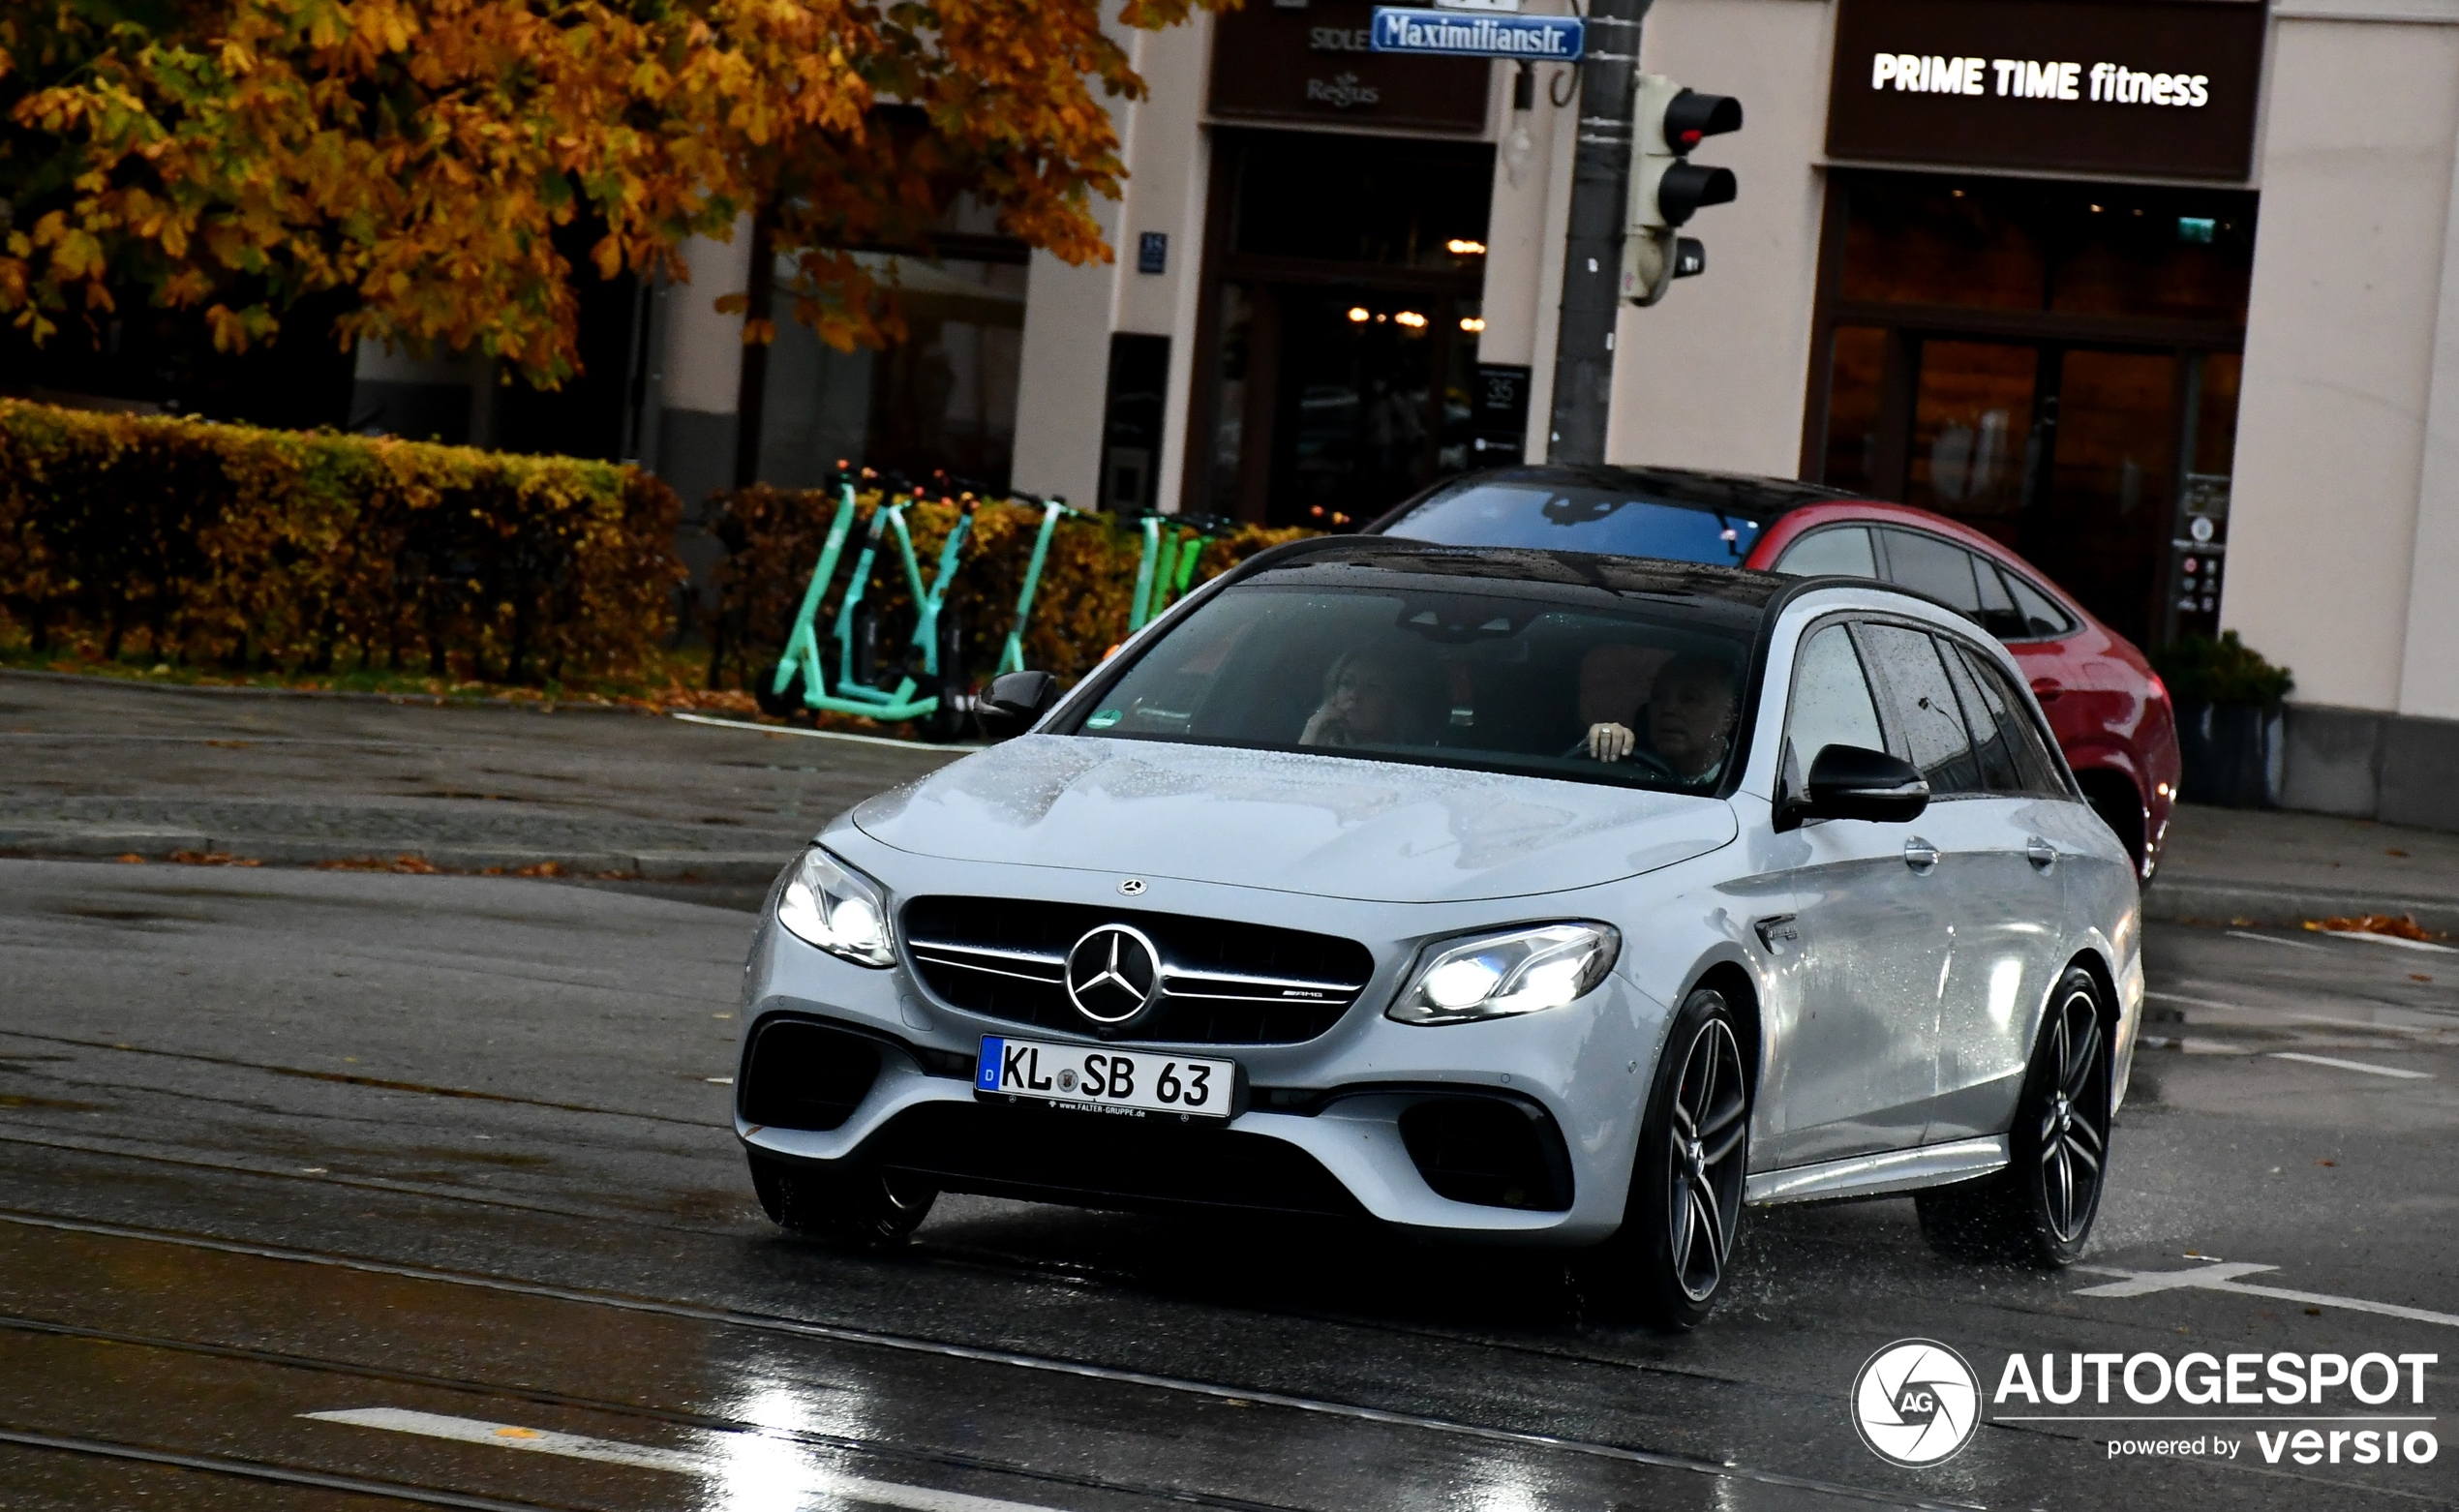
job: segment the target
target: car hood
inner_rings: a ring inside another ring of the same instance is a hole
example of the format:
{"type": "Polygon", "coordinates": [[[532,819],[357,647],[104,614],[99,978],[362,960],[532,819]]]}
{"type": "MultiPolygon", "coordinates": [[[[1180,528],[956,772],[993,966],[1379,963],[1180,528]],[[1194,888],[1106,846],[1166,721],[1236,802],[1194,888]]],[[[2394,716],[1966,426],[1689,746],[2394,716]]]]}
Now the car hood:
{"type": "Polygon", "coordinates": [[[1359,900],[1405,902],[1461,901],[1553,892],[1613,881],[1690,859],[1729,843],[1738,832],[1730,807],[1720,800],[1603,785],[1312,754],[1077,737],[1026,736],[982,752],[856,807],[850,817],[863,832],[892,848],[930,857],[1208,882],[1359,900]]]}

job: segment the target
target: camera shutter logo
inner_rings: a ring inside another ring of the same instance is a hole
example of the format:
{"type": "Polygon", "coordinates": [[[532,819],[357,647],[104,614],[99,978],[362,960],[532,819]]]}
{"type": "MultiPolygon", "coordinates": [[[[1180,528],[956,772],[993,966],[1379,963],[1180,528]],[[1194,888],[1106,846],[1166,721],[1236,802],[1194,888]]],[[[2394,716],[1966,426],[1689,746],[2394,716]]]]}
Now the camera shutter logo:
{"type": "Polygon", "coordinates": [[[1859,1371],[1853,1385],[1850,1405],[1855,1424],[1865,1444],[1877,1456],[1899,1467],[1918,1468],[1940,1464],[1955,1456],[1970,1441],[1980,1419],[1981,1391],[1970,1366],[1955,1349],[1931,1340],[1913,1339],[1895,1342],[1873,1354],[1859,1371]]]}

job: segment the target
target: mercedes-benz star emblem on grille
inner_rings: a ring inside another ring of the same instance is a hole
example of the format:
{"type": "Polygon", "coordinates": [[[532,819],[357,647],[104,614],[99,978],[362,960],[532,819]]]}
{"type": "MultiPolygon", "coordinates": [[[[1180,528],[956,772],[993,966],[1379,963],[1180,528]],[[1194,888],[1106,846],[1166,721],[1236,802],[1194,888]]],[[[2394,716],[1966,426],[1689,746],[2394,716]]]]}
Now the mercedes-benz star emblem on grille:
{"type": "Polygon", "coordinates": [[[1121,881],[1118,886],[1118,891],[1125,895],[1137,895],[1142,893],[1146,888],[1145,880],[1138,878],[1129,878],[1121,881]]]}
{"type": "Polygon", "coordinates": [[[1071,1001],[1087,1019],[1106,1027],[1123,1024],[1145,1013],[1162,995],[1160,953],[1148,936],[1128,925],[1112,923],[1098,926],[1082,935],[1070,951],[1065,963],[1066,988],[1071,1001]]]}

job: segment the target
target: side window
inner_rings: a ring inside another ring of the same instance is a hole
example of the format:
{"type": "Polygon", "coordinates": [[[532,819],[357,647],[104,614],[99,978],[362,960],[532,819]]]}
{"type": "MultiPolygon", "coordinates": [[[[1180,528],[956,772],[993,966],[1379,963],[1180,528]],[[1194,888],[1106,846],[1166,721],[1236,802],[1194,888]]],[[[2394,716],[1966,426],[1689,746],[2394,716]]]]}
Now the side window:
{"type": "Polygon", "coordinates": [[[1816,529],[1790,544],[1773,570],[1789,575],[1843,575],[1869,578],[1879,577],[1869,531],[1866,527],[1850,526],[1816,529]]]}
{"type": "Polygon", "coordinates": [[[2051,749],[2014,682],[1991,658],[1966,650],[1965,655],[1985,701],[1994,711],[2018,773],[2021,791],[2050,797],[2072,797],[2060,759],[2051,749]]]}
{"type": "Polygon", "coordinates": [[[1938,644],[1927,633],[1898,625],[1864,624],[1856,630],[1875,676],[1889,736],[1888,749],[1921,769],[1935,797],[1985,792],[1958,704],[1939,655],[1938,644]]]}
{"type": "Polygon", "coordinates": [[[2077,628],[2073,620],[2048,596],[2018,573],[2006,571],[2003,576],[2025,625],[2025,638],[2049,638],[2067,636],[2077,628]]]}
{"type": "Polygon", "coordinates": [[[1886,531],[1889,565],[1888,579],[1893,583],[1924,592],[1978,620],[1982,608],[1975,578],[1973,557],[1962,547],[1925,533],[1892,529],[1886,531]]]}
{"type": "Polygon", "coordinates": [[[1837,744],[1878,750],[1887,748],[1875,706],[1860,658],[1846,627],[1834,623],[1811,634],[1797,656],[1786,733],[1804,776],[1828,745],[1837,744]]]}
{"type": "Polygon", "coordinates": [[[2024,617],[2017,608],[2000,568],[1987,558],[1976,555],[1975,561],[1981,603],[1979,622],[1987,633],[2002,641],[2025,639],[2031,637],[2024,617]]]}
{"type": "Polygon", "coordinates": [[[1951,639],[1941,637],[1941,650],[1949,677],[1962,709],[1983,783],[1992,793],[2012,795],[2023,792],[2024,784],[2010,743],[2004,701],[1992,698],[1977,679],[1965,649],[1951,639]]]}

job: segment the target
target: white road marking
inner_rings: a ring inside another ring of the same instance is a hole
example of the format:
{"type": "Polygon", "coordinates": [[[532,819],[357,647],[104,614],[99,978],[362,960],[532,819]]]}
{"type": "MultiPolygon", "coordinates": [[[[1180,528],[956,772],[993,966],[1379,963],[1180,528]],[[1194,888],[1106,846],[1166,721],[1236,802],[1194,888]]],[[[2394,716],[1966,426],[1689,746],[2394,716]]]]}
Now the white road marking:
{"type": "Polygon", "coordinates": [[[2330,930],[2318,932],[2329,938],[2357,941],[2444,953],[2459,953],[2459,948],[2397,936],[2364,931],[2330,930]]]}
{"type": "Polygon", "coordinates": [[[2217,1040],[2145,1035],[2138,1042],[2143,1048],[2175,1050],[2187,1054],[2242,1056],[2256,1053],[2251,1048],[2217,1040]]]}
{"type": "Polygon", "coordinates": [[[2230,929],[2225,932],[2232,937],[2310,951],[2326,951],[2325,947],[2309,942],[2237,929],[2230,929]]]}
{"type": "Polygon", "coordinates": [[[2273,1051],[2271,1057],[2403,1079],[2433,1079],[2433,1074],[2293,1051],[2273,1051]]]}
{"type": "Polygon", "coordinates": [[[2136,1271],[2103,1266],[2078,1265],[2075,1270],[2125,1279],[2077,1290],[2072,1295],[2097,1297],[2132,1297],[2181,1289],[2208,1289],[2383,1315],[2459,1328],[2459,1315],[2373,1301],[2242,1283],[2238,1278],[2256,1273],[2277,1271],[2277,1266],[2246,1262],[2222,1262],[2171,1271],[2136,1271]]]}
{"type": "Polygon", "coordinates": [[[764,1489],[805,1490],[915,1512],[1047,1512],[1031,1504],[832,1473],[802,1460],[802,1446],[757,1434],[705,1431],[711,1446],[699,1451],[636,1444],[469,1418],[393,1408],[359,1408],[301,1414],[306,1418],[456,1441],[723,1480],[756,1478],[764,1489]]]}
{"type": "Polygon", "coordinates": [[[769,725],[748,721],[678,711],[671,714],[675,719],[710,726],[744,730],[765,734],[825,739],[916,750],[960,753],[986,748],[978,744],[950,742],[944,743],[912,741],[849,732],[769,725]]]}
{"type": "Polygon", "coordinates": [[[2246,1007],[2240,1005],[2156,989],[2146,989],[2145,996],[2150,999],[2182,1004],[2187,1006],[2233,1012],[2246,1012],[2246,1007]]]}

